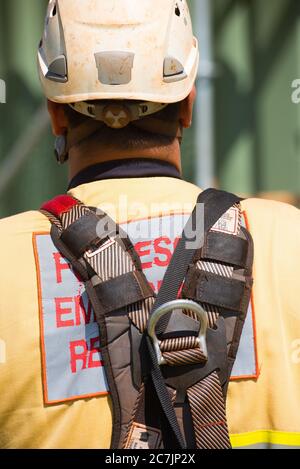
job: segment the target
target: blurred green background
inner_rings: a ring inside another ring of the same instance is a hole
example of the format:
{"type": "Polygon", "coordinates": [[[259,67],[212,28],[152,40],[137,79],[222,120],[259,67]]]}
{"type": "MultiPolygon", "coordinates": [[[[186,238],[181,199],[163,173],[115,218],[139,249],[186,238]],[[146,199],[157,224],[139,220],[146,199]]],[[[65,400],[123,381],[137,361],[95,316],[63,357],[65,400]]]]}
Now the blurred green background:
{"type": "MultiPolygon", "coordinates": [[[[297,204],[300,198],[300,105],[293,104],[291,98],[293,81],[300,77],[300,0],[210,0],[212,16],[213,61],[215,65],[212,79],[214,94],[214,164],[215,184],[225,189],[247,195],[257,195],[276,198],[297,204]]],[[[47,0],[1,0],[0,31],[0,79],[5,80],[7,88],[7,104],[0,104],[0,217],[8,216],[25,210],[38,208],[42,202],[65,190],[67,183],[66,168],[58,167],[53,156],[53,137],[40,109],[43,102],[36,70],[36,51],[42,32],[47,0]],[[29,157],[22,161],[17,158],[29,148],[29,157]],[[13,168],[10,162],[17,163],[13,168]]],[[[184,172],[187,179],[196,183],[199,137],[196,124],[186,135],[183,150],[184,172]]],[[[190,0],[194,21],[196,12],[195,5],[198,0],[190,0]]],[[[200,76],[197,85],[201,88],[203,81],[200,76]]]]}

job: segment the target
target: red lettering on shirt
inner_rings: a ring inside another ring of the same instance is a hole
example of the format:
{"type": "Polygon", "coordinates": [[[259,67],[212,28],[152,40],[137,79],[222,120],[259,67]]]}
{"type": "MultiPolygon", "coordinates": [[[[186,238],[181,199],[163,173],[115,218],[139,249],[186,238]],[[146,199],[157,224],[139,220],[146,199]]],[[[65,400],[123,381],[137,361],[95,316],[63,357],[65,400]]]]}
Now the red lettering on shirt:
{"type": "Polygon", "coordinates": [[[94,318],[92,318],[92,312],[93,314],[92,307],[90,301],[88,303],[87,311],[83,303],[82,296],[78,296],[74,298],[75,304],[75,324],[76,326],[80,326],[82,324],[89,324],[93,322],[94,322],[94,318]],[[82,321],[83,318],[83,323],[82,321]]]}
{"type": "MultiPolygon", "coordinates": [[[[151,249],[144,250],[144,248],[149,247],[151,246],[152,242],[150,241],[146,241],[144,242],[140,242],[135,245],[135,249],[141,259],[146,256],[149,256],[151,253],[151,249]]],[[[152,262],[144,262],[146,263],[142,263],[142,268],[143,270],[148,269],[152,267],[152,262]]]]}
{"type": "Polygon", "coordinates": [[[172,254],[171,250],[165,247],[160,246],[164,243],[167,245],[173,244],[169,238],[165,237],[161,237],[159,238],[154,240],[154,249],[156,254],[160,254],[164,256],[164,260],[163,261],[161,257],[156,256],[154,259],[154,264],[160,267],[166,267],[169,265],[172,255],[172,254]]]}
{"type": "Polygon", "coordinates": [[[100,338],[96,337],[91,339],[88,344],[85,340],[72,341],[69,345],[70,355],[70,367],[73,374],[74,374],[81,370],[95,368],[103,366],[103,362],[99,359],[100,348],[99,347],[99,339],[100,338]]]}
{"type": "Polygon", "coordinates": [[[67,327],[71,327],[74,326],[74,321],[70,319],[63,319],[63,316],[72,314],[72,308],[68,307],[63,308],[61,304],[67,303],[69,304],[73,302],[73,298],[68,297],[70,298],[55,298],[56,314],[56,322],[57,328],[67,327]]]}
{"type": "Polygon", "coordinates": [[[58,284],[62,283],[62,271],[66,270],[70,270],[70,266],[65,260],[62,255],[58,252],[57,253],[53,253],[54,263],[55,261],[56,279],[58,284]]]}
{"type": "Polygon", "coordinates": [[[75,297],[59,298],[55,298],[56,314],[56,326],[59,328],[64,328],[89,324],[94,323],[95,319],[94,315],[90,301],[89,301],[86,309],[82,299],[82,295],[79,295],[75,297]],[[68,307],[62,305],[68,303],[68,307]],[[69,315],[69,317],[65,316],[69,315]]]}
{"type": "Polygon", "coordinates": [[[86,369],[87,365],[88,351],[87,344],[85,340],[78,340],[80,341],[76,341],[70,342],[69,346],[70,350],[70,364],[72,373],[76,373],[77,371],[77,362],[81,362],[81,370],[86,369]]]}
{"type": "Polygon", "coordinates": [[[99,359],[100,348],[99,339],[98,337],[94,337],[96,338],[92,338],[90,342],[90,347],[88,363],[88,368],[93,368],[100,367],[102,366],[102,362],[99,359]],[[97,356],[98,359],[94,360],[94,356],[97,356]]]}

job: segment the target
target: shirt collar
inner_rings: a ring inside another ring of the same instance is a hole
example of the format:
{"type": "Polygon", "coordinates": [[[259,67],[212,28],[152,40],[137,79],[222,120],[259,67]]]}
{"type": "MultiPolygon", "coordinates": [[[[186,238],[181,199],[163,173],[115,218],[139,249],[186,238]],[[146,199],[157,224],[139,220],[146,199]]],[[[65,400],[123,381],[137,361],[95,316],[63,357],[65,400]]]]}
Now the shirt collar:
{"type": "Polygon", "coordinates": [[[175,166],[165,161],[150,159],[136,158],[134,159],[128,159],[116,160],[97,164],[86,168],[81,171],[73,178],[69,184],[68,190],[74,189],[75,187],[92,182],[111,179],[154,177],[169,177],[178,179],[182,179],[182,176],[175,166]]]}

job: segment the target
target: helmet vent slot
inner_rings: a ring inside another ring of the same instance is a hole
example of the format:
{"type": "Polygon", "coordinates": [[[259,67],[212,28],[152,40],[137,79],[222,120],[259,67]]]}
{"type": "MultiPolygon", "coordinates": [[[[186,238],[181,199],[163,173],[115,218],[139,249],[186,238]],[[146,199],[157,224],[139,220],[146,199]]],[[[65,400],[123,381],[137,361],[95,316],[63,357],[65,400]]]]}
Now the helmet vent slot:
{"type": "Polygon", "coordinates": [[[57,13],[57,10],[56,1],[51,12],[50,17],[55,17],[57,13]]]}
{"type": "Polygon", "coordinates": [[[180,17],[181,15],[181,11],[178,5],[179,4],[176,4],[175,11],[176,16],[180,17]]]}

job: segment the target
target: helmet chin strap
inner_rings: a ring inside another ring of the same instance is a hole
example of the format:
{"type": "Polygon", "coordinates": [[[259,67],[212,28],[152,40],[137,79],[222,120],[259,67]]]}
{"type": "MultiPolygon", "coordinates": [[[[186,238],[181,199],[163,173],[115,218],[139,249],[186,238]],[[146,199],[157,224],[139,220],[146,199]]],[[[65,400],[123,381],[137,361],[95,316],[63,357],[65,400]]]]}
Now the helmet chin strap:
{"type": "Polygon", "coordinates": [[[87,120],[72,130],[72,134],[67,133],[56,138],[55,143],[54,153],[58,164],[62,165],[68,161],[70,149],[80,143],[87,138],[90,137],[101,128],[104,126],[104,123],[90,119],[87,120]]]}
{"type": "Polygon", "coordinates": [[[68,159],[67,140],[67,139],[66,135],[62,135],[57,137],[56,136],[54,147],[54,152],[56,160],[58,164],[63,165],[68,159]]]}

